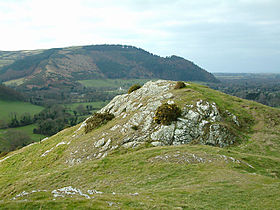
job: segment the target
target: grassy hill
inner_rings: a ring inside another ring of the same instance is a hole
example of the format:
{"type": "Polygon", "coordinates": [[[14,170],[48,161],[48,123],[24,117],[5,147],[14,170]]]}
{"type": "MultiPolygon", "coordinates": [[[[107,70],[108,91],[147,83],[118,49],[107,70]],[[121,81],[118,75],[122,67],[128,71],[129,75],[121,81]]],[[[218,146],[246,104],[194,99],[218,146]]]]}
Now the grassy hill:
{"type": "Polygon", "coordinates": [[[193,63],[180,57],[174,56],[164,58],[150,53],[141,49],[132,46],[112,45],[94,45],[90,46],[86,46],[63,48],[50,49],[25,53],[21,51],[15,52],[0,52],[0,79],[10,85],[22,85],[31,88],[45,88],[74,85],[76,80],[99,79],[140,78],[160,78],[165,79],[215,82],[217,80],[213,75],[202,69],[193,63]],[[9,60],[8,64],[5,60],[9,60]]]}
{"type": "MultiPolygon", "coordinates": [[[[235,115],[242,126],[237,130],[242,138],[233,145],[221,148],[208,145],[202,145],[193,143],[177,146],[165,146],[153,147],[148,141],[140,146],[133,148],[126,148],[122,146],[108,150],[108,154],[102,158],[92,158],[90,155],[96,152],[98,139],[111,137],[112,145],[121,140],[115,133],[116,125],[124,123],[124,117],[117,117],[100,127],[86,134],[83,127],[77,126],[68,128],[46,140],[13,152],[0,160],[0,208],[16,209],[20,208],[31,209],[73,209],[77,208],[92,209],[104,208],[125,209],[231,209],[280,209],[280,190],[280,110],[218,92],[201,85],[190,83],[186,88],[170,91],[174,96],[173,100],[180,106],[201,100],[205,100],[216,103],[221,114],[228,110],[235,115]]],[[[140,131],[131,129],[127,132],[132,136],[140,131]]],[[[232,123],[225,118],[224,124],[232,123]]],[[[140,102],[145,103],[145,98],[140,102]]]]}
{"type": "Polygon", "coordinates": [[[0,51],[0,68],[7,65],[11,64],[16,60],[21,59],[27,56],[35,55],[40,53],[44,50],[34,50],[30,51],[26,50],[21,50],[23,51],[0,51]]]}

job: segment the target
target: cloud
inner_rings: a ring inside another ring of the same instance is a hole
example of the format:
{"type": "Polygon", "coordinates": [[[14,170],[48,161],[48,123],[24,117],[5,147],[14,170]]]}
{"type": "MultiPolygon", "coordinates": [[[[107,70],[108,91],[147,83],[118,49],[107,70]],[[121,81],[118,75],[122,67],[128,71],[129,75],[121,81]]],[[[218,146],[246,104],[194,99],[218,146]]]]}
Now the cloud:
{"type": "Polygon", "coordinates": [[[92,44],[111,43],[128,44],[143,48],[153,53],[165,56],[176,54],[191,60],[210,71],[279,71],[279,59],[280,43],[279,39],[280,31],[280,0],[237,0],[233,1],[223,0],[132,0],[82,0],[78,1],[72,0],[51,0],[47,1],[39,0],[14,0],[10,1],[0,0],[0,16],[1,38],[0,42],[1,50],[12,50],[45,48],[92,44]]]}

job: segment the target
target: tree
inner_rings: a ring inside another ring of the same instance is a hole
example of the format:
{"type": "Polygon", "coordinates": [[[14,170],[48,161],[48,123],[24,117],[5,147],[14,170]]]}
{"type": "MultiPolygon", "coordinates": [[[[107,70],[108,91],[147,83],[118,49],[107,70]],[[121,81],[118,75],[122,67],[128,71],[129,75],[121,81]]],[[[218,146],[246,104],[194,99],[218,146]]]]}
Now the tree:
{"type": "Polygon", "coordinates": [[[76,110],[78,114],[82,116],[83,115],[87,114],[87,111],[83,105],[82,104],[78,106],[77,106],[75,110],[76,110]]]}
{"type": "Polygon", "coordinates": [[[28,125],[33,123],[33,120],[30,114],[31,113],[25,113],[21,115],[20,120],[20,125],[23,126],[28,125]]]}
{"type": "Polygon", "coordinates": [[[4,138],[5,138],[6,141],[8,146],[7,150],[10,151],[12,151],[27,145],[31,140],[30,136],[26,133],[24,131],[16,130],[13,129],[12,131],[11,129],[7,131],[4,138]]]}
{"type": "Polygon", "coordinates": [[[10,113],[11,120],[8,126],[11,127],[18,127],[20,124],[17,118],[17,113],[13,112],[14,113],[10,113]]]}

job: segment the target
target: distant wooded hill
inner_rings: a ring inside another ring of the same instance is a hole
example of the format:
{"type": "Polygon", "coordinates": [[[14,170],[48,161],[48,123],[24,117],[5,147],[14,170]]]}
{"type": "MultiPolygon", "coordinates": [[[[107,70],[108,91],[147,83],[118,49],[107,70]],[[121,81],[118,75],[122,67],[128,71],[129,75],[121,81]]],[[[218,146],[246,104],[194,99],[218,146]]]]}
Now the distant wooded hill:
{"type": "Polygon", "coordinates": [[[19,86],[24,86],[30,88],[46,88],[66,86],[72,86],[77,80],[92,79],[113,79],[122,78],[126,79],[133,78],[156,78],[174,80],[197,81],[214,82],[218,81],[212,74],[204,70],[192,62],[178,56],[164,57],[154,55],[144,50],[132,46],[114,45],[94,45],[90,46],[86,46],[50,49],[46,50],[24,51],[16,51],[10,52],[4,51],[0,51],[0,81],[19,86]]]}

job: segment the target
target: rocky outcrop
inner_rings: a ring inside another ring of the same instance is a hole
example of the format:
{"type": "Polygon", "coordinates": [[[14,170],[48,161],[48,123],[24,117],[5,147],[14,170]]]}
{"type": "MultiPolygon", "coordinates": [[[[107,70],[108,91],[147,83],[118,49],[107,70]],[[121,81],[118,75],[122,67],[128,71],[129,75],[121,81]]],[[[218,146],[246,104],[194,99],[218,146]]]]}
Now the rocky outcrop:
{"type": "MultiPolygon", "coordinates": [[[[184,104],[182,108],[182,115],[178,120],[167,126],[156,124],[153,119],[154,118],[156,109],[162,104],[166,102],[170,104],[176,103],[176,92],[173,91],[175,83],[170,81],[159,80],[159,81],[146,83],[143,87],[129,94],[120,95],[116,97],[106,106],[99,112],[108,112],[114,114],[116,118],[122,119],[122,123],[118,124],[111,128],[111,130],[117,131],[123,135],[122,145],[125,147],[134,147],[145,142],[150,142],[153,146],[172,145],[178,145],[192,143],[196,143],[205,144],[222,147],[231,145],[235,142],[236,136],[227,128],[227,124],[223,123],[223,118],[216,104],[207,101],[199,100],[194,104],[184,104]],[[138,129],[132,130],[133,127],[138,129]]],[[[235,123],[239,125],[237,117],[231,113],[227,111],[227,115],[231,115],[235,123]]]]}
{"type": "MultiPolygon", "coordinates": [[[[123,149],[134,148],[140,146],[160,146],[190,144],[201,144],[222,147],[228,146],[234,144],[240,137],[235,135],[237,128],[242,126],[235,115],[227,110],[220,109],[213,101],[207,101],[200,92],[196,92],[189,83],[184,89],[174,89],[176,82],[161,80],[148,82],[142,87],[129,94],[120,95],[115,97],[111,102],[99,111],[101,113],[110,113],[114,115],[114,119],[91,131],[86,133],[85,128],[89,119],[85,120],[79,127],[72,131],[71,137],[63,140],[55,146],[47,149],[41,154],[41,158],[46,158],[58,148],[66,147],[71,144],[71,149],[68,150],[68,154],[65,158],[65,163],[72,165],[81,163],[85,160],[100,159],[105,157],[116,149],[123,149]],[[175,104],[181,109],[181,113],[180,117],[169,125],[165,125],[157,124],[154,119],[158,107],[165,103],[170,104],[175,104]]],[[[64,130],[58,134],[63,135],[64,130]]]]}

